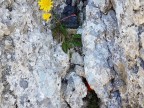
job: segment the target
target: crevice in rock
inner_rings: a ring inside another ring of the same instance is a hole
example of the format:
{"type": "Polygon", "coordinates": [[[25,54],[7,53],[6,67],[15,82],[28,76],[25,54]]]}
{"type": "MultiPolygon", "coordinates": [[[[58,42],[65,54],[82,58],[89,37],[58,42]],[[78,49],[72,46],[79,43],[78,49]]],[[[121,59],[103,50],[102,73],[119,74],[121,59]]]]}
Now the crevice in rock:
{"type": "Polygon", "coordinates": [[[86,102],[86,106],[82,108],[100,108],[100,104],[101,102],[99,98],[98,98],[96,93],[94,92],[96,91],[90,91],[92,92],[88,92],[86,97],[84,98],[83,99],[84,102],[86,102]]]}
{"type": "Polygon", "coordinates": [[[139,48],[139,53],[142,47],[141,36],[140,36],[144,31],[144,24],[140,24],[142,25],[138,26],[138,36],[139,48]]]}
{"type": "Polygon", "coordinates": [[[83,101],[86,102],[86,107],[83,108],[100,108],[100,102],[101,102],[99,98],[98,98],[96,93],[95,92],[91,87],[90,89],[90,86],[87,81],[86,78],[82,77],[82,80],[83,82],[87,88],[87,96],[83,98],[83,101]]]}
{"type": "Polygon", "coordinates": [[[78,66],[85,67],[83,65],[79,64],[70,63],[72,69],[75,69],[73,68],[77,65],[78,66]]]}
{"type": "Polygon", "coordinates": [[[17,101],[15,101],[14,106],[15,104],[15,108],[18,108],[17,101]]]}
{"type": "Polygon", "coordinates": [[[85,79],[87,78],[82,77],[82,80],[85,85],[86,86],[88,91],[93,91],[88,83],[89,82],[85,79]]]}
{"type": "Polygon", "coordinates": [[[141,35],[144,31],[144,24],[140,24],[142,25],[138,26],[138,35],[141,35]]]}
{"type": "Polygon", "coordinates": [[[68,108],[71,108],[70,104],[65,100],[65,104],[66,103],[68,108]]]}
{"type": "Polygon", "coordinates": [[[140,65],[144,70],[144,60],[142,58],[138,58],[140,59],[140,65]]]}
{"type": "MultiPolygon", "coordinates": [[[[59,4],[57,9],[56,7],[54,10],[54,13],[55,11],[57,15],[58,13],[58,20],[60,20],[62,24],[64,24],[65,25],[67,29],[72,29],[77,31],[78,27],[82,26],[83,23],[85,19],[86,15],[85,11],[86,11],[87,0],[65,0],[66,5],[63,10],[60,9],[60,5],[59,4]],[[78,26],[75,26],[76,25],[78,26]]],[[[71,63],[71,57],[70,60],[70,67],[67,71],[66,76],[65,74],[65,78],[62,79],[62,84],[67,84],[67,80],[66,77],[69,73],[70,75],[70,72],[73,72],[76,65],[83,67],[83,65],[79,64],[71,63]]],[[[83,51],[82,53],[82,48],[80,47],[75,47],[72,49],[72,53],[78,52],[82,57],[83,51]]],[[[72,34],[74,33],[69,33],[72,34]]]]}

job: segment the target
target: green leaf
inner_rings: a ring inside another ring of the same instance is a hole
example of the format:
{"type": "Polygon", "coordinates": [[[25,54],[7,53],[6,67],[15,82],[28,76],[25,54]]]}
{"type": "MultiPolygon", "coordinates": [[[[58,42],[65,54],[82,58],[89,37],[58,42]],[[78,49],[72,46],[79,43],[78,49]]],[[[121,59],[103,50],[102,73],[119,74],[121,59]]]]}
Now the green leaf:
{"type": "Polygon", "coordinates": [[[68,32],[66,28],[62,25],[59,26],[61,27],[59,27],[62,34],[66,37],[68,34],[68,32]]]}
{"type": "Polygon", "coordinates": [[[82,45],[83,44],[79,41],[75,41],[73,44],[75,45],[73,46],[81,47],[82,45]]]}
{"type": "Polygon", "coordinates": [[[80,39],[81,39],[81,34],[73,34],[73,38],[80,39]]]}
{"type": "Polygon", "coordinates": [[[65,53],[69,52],[68,51],[68,44],[65,42],[62,43],[62,48],[65,53]]]}
{"type": "Polygon", "coordinates": [[[73,43],[74,47],[82,47],[82,42],[81,41],[77,41],[75,40],[71,43],[73,43]]]}
{"type": "Polygon", "coordinates": [[[68,47],[69,49],[74,47],[73,43],[70,41],[68,43],[68,47]]]}

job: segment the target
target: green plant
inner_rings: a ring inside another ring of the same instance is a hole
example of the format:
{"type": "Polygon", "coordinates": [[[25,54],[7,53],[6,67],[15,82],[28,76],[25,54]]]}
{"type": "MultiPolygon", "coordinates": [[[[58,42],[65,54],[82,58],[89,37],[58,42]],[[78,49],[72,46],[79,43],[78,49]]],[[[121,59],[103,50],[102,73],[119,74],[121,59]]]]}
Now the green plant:
{"type": "Polygon", "coordinates": [[[55,25],[52,30],[52,32],[54,39],[55,39],[59,42],[62,42],[62,48],[65,53],[68,53],[68,50],[71,48],[78,47],[82,47],[81,36],[81,34],[73,34],[69,33],[68,29],[62,24],[61,25],[60,21],[57,20],[56,24],[55,25]]]}
{"type": "Polygon", "coordinates": [[[62,42],[62,48],[65,53],[67,53],[70,48],[78,47],[82,47],[81,36],[80,34],[70,34],[67,29],[63,24],[62,25],[60,20],[58,20],[57,16],[59,16],[55,14],[54,9],[52,9],[53,7],[53,0],[38,0],[38,3],[39,7],[43,12],[42,18],[46,21],[49,21],[50,17],[51,19],[51,15],[53,16],[54,26],[52,28],[52,32],[54,39],[55,39],[59,42],[62,42]]]}
{"type": "Polygon", "coordinates": [[[63,51],[67,53],[70,48],[78,47],[82,47],[81,39],[81,35],[79,34],[74,34],[69,38],[65,38],[65,39],[62,44],[62,47],[63,51]]]}

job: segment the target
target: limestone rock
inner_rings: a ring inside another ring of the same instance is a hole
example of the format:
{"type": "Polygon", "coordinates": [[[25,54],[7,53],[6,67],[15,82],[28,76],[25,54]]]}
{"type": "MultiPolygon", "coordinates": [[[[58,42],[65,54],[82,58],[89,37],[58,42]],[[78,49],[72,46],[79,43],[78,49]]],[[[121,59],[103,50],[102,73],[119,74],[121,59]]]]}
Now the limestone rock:
{"type": "Polygon", "coordinates": [[[76,65],[74,69],[77,75],[84,77],[85,77],[84,67],[77,65],[76,65]]]}
{"type": "MultiPolygon", "coordinates": [[[[41,18],[41,12],[35,0],[0,0],[0,108],[78,108],[85,108],[86,101],[82,101],[87,95],[87,89],[82,79],[82,77],[86,78],[90,86],[95,92],[101,102],[100,105],[101,108],[144,108],[144,0],[89,0],[86,6],[86,19],[81,27],[78,31],[78,33],[82,34],[83,53],[73,52],[71,59],[69,55],[65,54],[61,47],[61,43],[54,42],[50,28],[50,22],[44,22],[41,18]],[[74,67],[71,66],[72,63],[74,67]]],[[[60,14],[65,6],[64,0],[54,0],[57,9],[53,9],[60,14]]]]}
{"type": "Polygon", "coordinates": [[[67,85],[65,86],[63,90],[63,94],[64,98],[70,106],[72,108],[82,108],[82,107],[84,104],[82,99],[85,97],[86,97],[87,93],[87,89],[82,81],[82,80],[75,72],[71,72],[66,78],[67,85]]]}
{"type": "Polygon", "coordinates": [[[69,67],[69,57],[62,51],[61,47],[54,42],[51,34],[51,30],[47,28],[47,29],[43,26],[40,20],[40,12],[38,9],[37,2],[34,0],[32,5],[29,5],[30,2],[28,2],[24,1],[16,1],[11,4],[12,10],[7,9],[7,5],[10,1],[4,1],[1,5],[0,10],[3,14],[0,17],[0,34],[2,38],[0,40],[0,47],[1,51],[0,55],[0,86],[1,84],[0,93],[0,108],[17,108],[15,107],[23,108],[48,108],[46,107],[53,108],[61,108],[61,98],[60,94],[61,88],[61,78],[64,77],[69,67]],[[12,28],[14,25],[14,27],[10,34],[8,27],[12,28]]]}
{"type": "Polygon", "coordinates": [[[74,64],[83,65],[83,59],[81,55],[77,52],[75,52],[72,54],[71,63],[74,64]]]}
{"type": "Polygon", "coordinates": [[[85,76],[88,81],[90,85],[95,91],[98,96],[102,102],[102,107],[114,108],[129,107],[133,108],[138,107],[144,107],[143,102],[144,101],[143,96],[143,86],[142,86],[144,67],[143,69],[144,64],[143,59],[144,59],[143,54],[143,37],[144,28],[143,30],[144,24],[143,26],[144,18],[144,13],[142,9],[144,5],[144,2],[139,0],[126,1],[108,0],[104,0],[100,1],[90,0],[86,8],[86,20],[83,25],[83,29],[82,38],[83,42],[84,62],[85,76]]]}
{"type": "Polygon", "coordinates": [[[4,25],[4,24],[0,22],[0,41],[2,39],[4,35],[9,35],[10,33],[9,29],[8,29],[7,25],[4,25]]]}

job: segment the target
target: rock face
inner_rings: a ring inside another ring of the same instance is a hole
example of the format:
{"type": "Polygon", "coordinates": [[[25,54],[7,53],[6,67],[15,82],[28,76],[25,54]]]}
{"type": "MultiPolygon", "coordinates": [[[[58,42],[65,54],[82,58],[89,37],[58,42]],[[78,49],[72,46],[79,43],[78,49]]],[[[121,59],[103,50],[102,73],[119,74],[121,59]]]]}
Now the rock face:
{"type": "Polygon", "coordinates": [[[95,91],[102,103],[101,107],[116,108],[122,108],[120,107],[129,108],[139,108],[144,107],[144,87],[143,83],[144,79],[144,57],[143,59],[144,51],[144,44],[143,46],[144,40],[144,9],[143,11],[144,6],[144,2],[141,0],[133,0],[129,1],[127,0],[123,1],[111,0],[90,0],[86,8],[86,20],[83,26],[83,31],[82,36],[83,44],[84,62],[85,75],[90,85],[95,91]]]}
{"type": "MultiPolygon", "coordinates": [[[[89,0],[86,9],[86,19],[83,25],[82,30],[83,52],[84,58],[77,52],[73,52],[71,60],[62,50],[61,44],[57,44],[53,39],[50,28],[50,23],[46,23],[41,20],[41,13],[35,0],[1,0],[0,3],[0,108],[85,108],[83,99],[87,94],[87,88],[82,80],[82,76],[86,78],[91,88],[94,90],[101,102],[100,108],[144,108],[144,1],[140,0],[89,0]]],[[[64,7],[63,0],[56,1],[56,5],[61,4],[59,8],[64,7]]]]}
{"type": "MultiPolygon", "coordinates": [[[[69,56],[63,52],[62,47],[61,49],[61,44],[57,44],[53,39],[52,34],[50,28],[50,23],[47,24],[41,20],[41,13],[37,5],[37,2],[33,0],[25,1],[27,0],[15,0],[17,1],[9,0],[5,0],[7,1],[2,0],[0,3],[0,108],[69,108],[69,106],[74,108],[78,108],[82,107],[84,103],[82,99],[87,95],[87,90],[80,76],[77,75],[76,72],[70,72],[69,69],[70,65],[69,60],[69,56]],[[62,79],[66,79],[68,81],[67,84],[63,83],[62,79]]],[[[59,1],[57,5],[63,1],[59,1]]],[[[78,74],[79,72],[78,68],[77,70],[78,74]]]]}
{"type": "Polygon", "coordinates": [[[0,34],[0,86],[1,84],[0,91],[0,107],[3,108],[56,108],[60,108],[62,103],[60,94],[61,86],[61,78],[65,76],[66,72],[69,68],[69,60],[68,55],[63,52],[60,46],[55,44],[52,37],[50,29],[45,29],[40,20],[40,12],[38,9],[37,2],[31,1],[27,2],[24,0],[18,1],[10,1],[12,2],[5,1],[1,2],[0,7],[0,29],[1,27],[0,34]]]}

